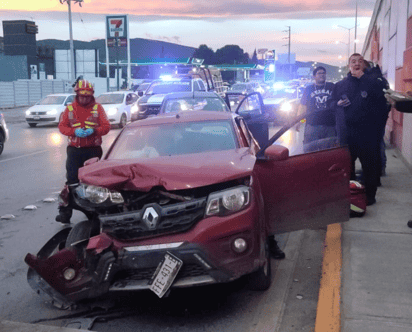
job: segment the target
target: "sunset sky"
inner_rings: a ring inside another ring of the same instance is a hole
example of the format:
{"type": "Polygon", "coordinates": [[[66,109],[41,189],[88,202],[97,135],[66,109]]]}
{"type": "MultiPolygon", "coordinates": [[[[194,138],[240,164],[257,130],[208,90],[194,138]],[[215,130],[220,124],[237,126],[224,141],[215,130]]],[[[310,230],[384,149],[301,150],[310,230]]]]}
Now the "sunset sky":
{"type": "MultiPolygon", "coordinates": [[[[85,0],[81,6],[72,2],[73,32],[73,39],[86,41],[105,38],[105,15],[128,14],[130,23],[130,38],[142,38],[166,41],[193,47],[205,44],[215,50],[229,44],[238,45],[251,55],[255,49],[264,48],[275,49],[277,53],[287,53],[288,34],[284,31],[291,27],[291,52],[296,53],[298,61],[317,61],[335,65],[344,65],[347,61],[349,28],[355,27],[355,16],[356,0],[314,0],[310,1],[298,0],[236,0],[144,0],[85,0]],[[337,25],[347,28],[332,28],[337,25]]],[[[23,0],[12,1],[0,0],[1,5],[0,16],[1,20],[34,20],[40,29],[36,40],[51,39],[69,40],[68,10],[66,2],[63,6],[58,0],[39,0],[35,1],[23,0]]],[[[362,51],[363,43],[376,0],[358,0],[358,19],[357,38],[360,42],[356,46],[356,52],[362,51]]],[[[351,39],[350,52],[353,52],[354,29],[350,29],[351,39]]]]}

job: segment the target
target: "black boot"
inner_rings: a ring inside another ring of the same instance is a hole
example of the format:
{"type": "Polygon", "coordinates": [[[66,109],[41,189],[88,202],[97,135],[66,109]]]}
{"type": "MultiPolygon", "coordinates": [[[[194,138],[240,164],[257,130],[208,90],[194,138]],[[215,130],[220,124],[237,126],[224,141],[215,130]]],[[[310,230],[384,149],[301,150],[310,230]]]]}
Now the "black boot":
{"type": "Polygon", "coordinates": [[[285,258],[285,254],[279,247],[276,240],[275,240],[274,236],[270,236],[269,239],[269,248],[272,258],[277,259],[283,259],[285,258]]]}
{"type": "Polygon", "coordinates": [[[55,220],[64,224],[70,224],[70,220],[72,215],[72,208],[70,207],[59,207],[59,213],[56,217],[55,220]]]}

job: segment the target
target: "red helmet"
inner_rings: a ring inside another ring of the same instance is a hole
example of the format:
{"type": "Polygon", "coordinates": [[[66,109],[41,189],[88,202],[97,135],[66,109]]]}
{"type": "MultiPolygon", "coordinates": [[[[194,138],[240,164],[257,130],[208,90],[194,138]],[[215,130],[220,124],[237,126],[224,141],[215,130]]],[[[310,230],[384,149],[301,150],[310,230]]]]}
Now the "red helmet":
{"type": "Polygon", "coordinates": [[[74,90],[76,94],[81,95],[93,95],[94,93],[94,88],[92,83],[86,80],[79,80],[76,84],[74,90]]]}

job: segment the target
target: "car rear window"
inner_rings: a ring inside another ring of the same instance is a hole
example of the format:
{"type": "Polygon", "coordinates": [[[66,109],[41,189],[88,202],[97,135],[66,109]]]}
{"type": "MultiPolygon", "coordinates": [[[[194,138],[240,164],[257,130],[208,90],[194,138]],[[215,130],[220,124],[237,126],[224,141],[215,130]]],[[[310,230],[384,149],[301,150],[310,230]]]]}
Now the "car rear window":
{"type": "Polygon", "coordinates": [[[96,102],[102,104],[119,104],[123,103],[124,95],[125,94],[102,94],[96,98],[96,102]]]}
{"type": "Polygon", "coordinates": [[[178,111],[192,110],[199,111],[197,110],[216,111],[222,112],[229,111],[224,102],[218,98],[207,97],[209,98],[197,97],[199,98],[179,98],[169,99],[165,101],[164,112],[165,113],[180,112],[178,111]]]}
{"type": "Polygon", "coordinates": [[[181,123],[169,125],[132,127],[126,128],[121,134],[107,157],[108,160],[119,159],[144,159],[168,156],[174,156],[188,154],[194,154],[213,151],[231,150],[236,148],[236,139],[232,125],[230,121],[215,121],[195,122],[181,123]]]}
{"type": "Polygon", "coordinates": [[[151,85],[147,90],[146,93],[147,95],[156,94],[165,94],[173,92],[178,92],[191,91],[191,82],[189,81],[164,81],[162,82],[156,82],[151,85]]]}
{"type": "Polygon", "coordinates": [[[37,104],[40,105],[62,105],[65,100],[67,96],[48,96],[38,102],[37,104]]]}

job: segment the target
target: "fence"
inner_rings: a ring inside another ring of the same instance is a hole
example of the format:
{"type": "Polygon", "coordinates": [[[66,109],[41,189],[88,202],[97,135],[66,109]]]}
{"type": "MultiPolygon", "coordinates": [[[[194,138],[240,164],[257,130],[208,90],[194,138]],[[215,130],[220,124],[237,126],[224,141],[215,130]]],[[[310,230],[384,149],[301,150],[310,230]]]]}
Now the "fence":
{"type": "Polygon", "coordinates": [[[0,108],[8,108],[26,106],[32,105],[49,94],[58,93],[67,93],[72,92],[71,82],[63,80],[40,80],[36,81],[28,80],[19,80],[12,82],[0,82],[0,108]]]}

